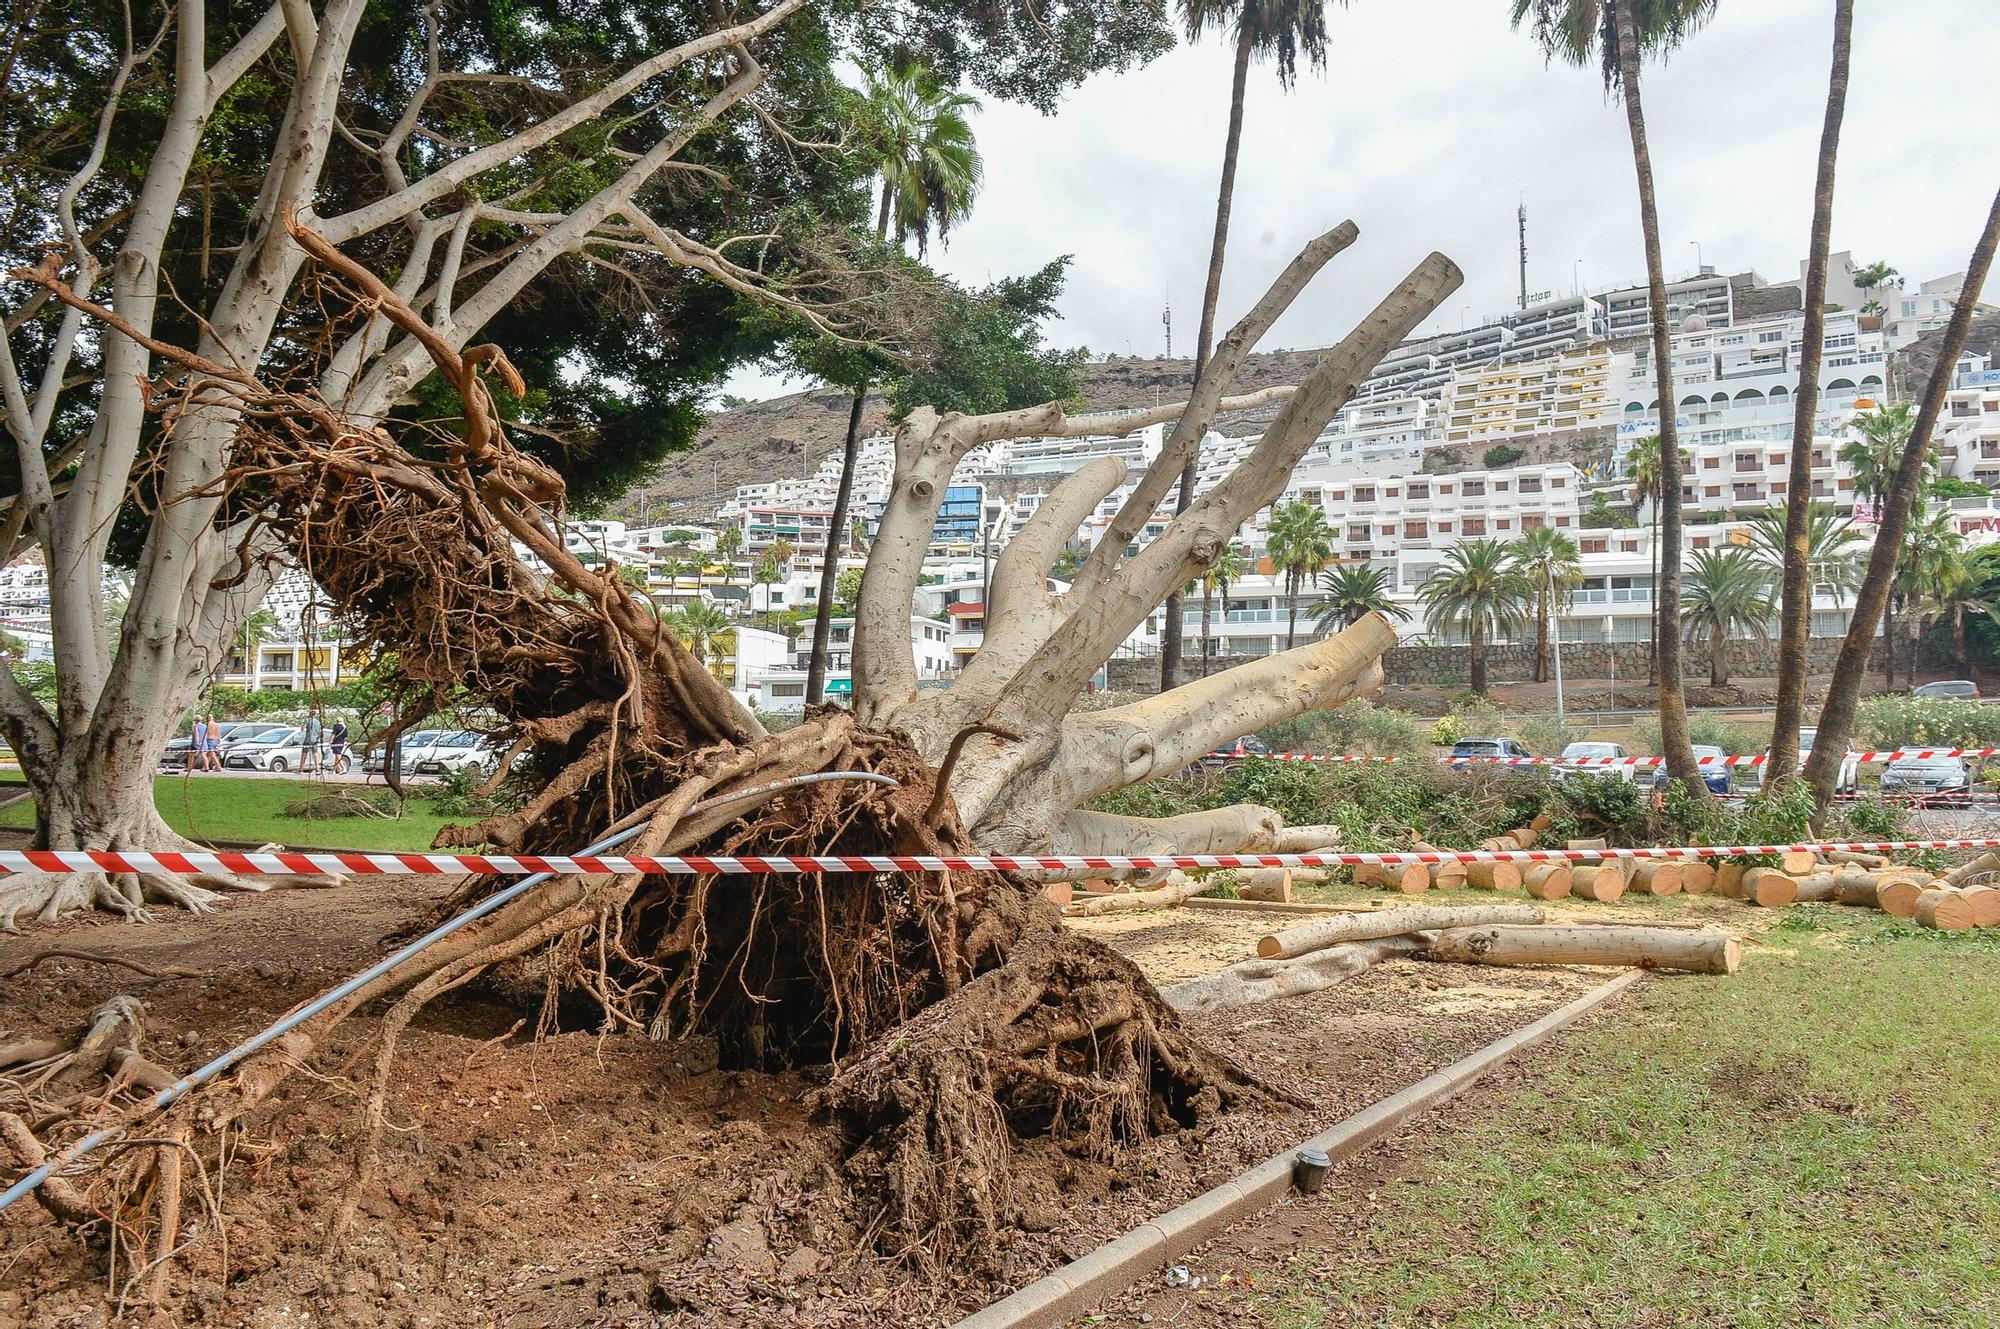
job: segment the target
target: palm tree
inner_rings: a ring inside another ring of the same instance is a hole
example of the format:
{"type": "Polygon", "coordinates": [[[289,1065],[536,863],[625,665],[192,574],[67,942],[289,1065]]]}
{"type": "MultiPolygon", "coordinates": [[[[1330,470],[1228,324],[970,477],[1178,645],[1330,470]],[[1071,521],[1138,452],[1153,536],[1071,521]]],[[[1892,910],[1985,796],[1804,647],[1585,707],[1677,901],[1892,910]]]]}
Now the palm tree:
{"type": "Polygon", "coordinates": [[[1900,610],[1908,625],[1909,649],[1906,665],[1906,681],[1914,686],[1921,631],[1926,620],[1944,613],[1939,594],[1949,563],[1962,551],[1964,541],[1947,508],[1912,523],[1903,545],[1891,591],[1888,614],[1884,621],[1887,686],[1894,688],[1894,615],[1900,610]]]}
{"type": "MultiPolygon", "coordinates": [[[[1243,124],[1248,72],[1253,56],[1268,56],[1275,62],[1281,86],[1288,88],[1295,82],[1300,55],[1315,68],[1324,69],[1326,56],[1325,0],[1179,0],[1180,13],[1190,41],[1198,41],[1210,27],[1234,26],[1235,44],[1230,105],[1216,205],[1216,214],[1194,354],[1193,375],[1197,381],[1205,368],[1214,332],[1243,124]]],[[[1170,687],[1179,667],[1182,610],[1176,596],[1169,598],[1161,645],[1162,689],[1170,687]]],[[[1175,512],[1184,511],[1193,501],[1199,460],[1190,454],[1181,477],[1175,512]]]]}
{"type": "Polygon", "coordinates": [[[1268,553],[1275,566],[1283,573],[1288,601],[1287,650],[1295,646],[1298,596],[1305,583],[1333,558],[1333,534],[1321,509],[1298,501],[1274,507],[1268,528],[1268,553]]]}
{"type": "Polygon", "coordinates": [[[1214,654],[1213,621],[1213,607],[1215,596],[1220,592],[1225,605],[1229,586],[1243,575],[1244,562],[1240,546],[1232,541],[1220,549],[1200,579],[1203,592],[1202,619],[1203,651],[1202,676],[1207,677],[1210,659],[1214,654]]]}
{"type": "Polygon", "coordinates": [[[1658,206],[1641,94],[1640,66],[1644,55],[1669,51],[1691,36],[1714,12],[1717,0],[1510,0],[1514,25],[1531,20],[1535,37],[1547,56],[1585,67],[1598,66],[1607,90],[1616,91],[1623,103],[1635,169],[1648,280],[1652,355],[1658,400],[1661,443],[1660,487],[1664,508],[1660,540],[1655,632],[1659,670],[1658,693],[1663,752],[1673,779],[1699,789],[1701,774],[1692,753],[1681,675],[1678,625],[1681,549],[1681,472],[1671,368],[1672,312],[1668,306],[1658,222],[1658,206]]]}
{"type": "Polygon", "coordinates": [[[1890,287],[1902,288],[1903,281],[1897,270],[1886,262],[1879,260],[1871,264],[1852,270],[1853,285],[1870,296],[1860,309],[1864,313],[1886,313],[1885,305],[1874,294],[1877,290],[1890,287]]]}
{"type": "Polygon", "coordinates": [[[1688,639],[1705,630],[1709,636],[1710,684],[1718,689],[1728,684],[1727,647],[1729,638],[1744,631],[1762,641],[1769,641],[1771,575],[1765,561],[1744,549],[1700,550],[1693,560],[1682,620],[1688,639]]]}
{"type": "Polygon", "coordinates": [[[769,600],[769,588],[785,580],[797,548],[790,541],[778,540],[769,545],[756,565],[754,580],[756,584],[768,588],[765,615],[767,630],[774,630],[774,612],[769,600]]]}
{"type": "MultiPolygon", "coordinates": [[[[908,61],[881,75],[867,74],[861,105],[864,161],[882,183],[876,228],[878,242],[886,240],[893,220],[898,248],[914,236],[919,257],[926,252],[933,224],[941,242],[970,209],[982,182],[983,166],[966,113],[979,107],[977,98],[942,87],[926,66],[908,61]]],[[[822,369],[832,380],[852,387],[852,399],[834,505],[827,530],[805,691],[808,704],[822,700],[831,635],[831,606],[842,540],[862,541],[850,527],[849,508],[866,395],[877,367],[868,355],[839,348],[828,351],[822,369]]]]}
{"type": "Polygon", "coordinates": [[[1561,531],[1547,526],[1528,530],[1512,548],[1511,557],[1514,566],[1534,589],[1537,639],[1533,676],[1536,683],[1545,681],[1548,671],[1551,626],[1554,616],[1566,610],[1575,591],[1582,583],[1583,573],[1578,545],[1561,531]]]}
{"type": "Polygon", "coordinates": [[[2000,571],[2000,545],[1986,545],[1975,549],[1955,548],[1937,562],[1928,604],[1937,616],[1949,617],[1952,627],[1955,670],[1962,677],[1969,673],[1969,662],[1966,641],[1965,616],[1968,611],[2000,621],[2000,607],[1987,591],[2000,571]]]}
{"type": "Polygon", "coordinates": [[[1392,598],[1393,580],[1389,570],[1362,563],[1342,563],[1319,574],[1319,586],[1329,597],[1315,611],[1316,630],[1325,633],[1352,626],[1371,613],[1380,613],[1398,620],[1409,619],[1409,611],[1392,598]]]}
{"type": "Polygon", "coordinates": [[[1419,591],[1429,629],[1442,634],[1457,629],[1465,631],[1470,644],[1470,685],[1474,694],[1486,692],[1486,651],[1488,635],[1516,630],[1522,625],[1536,591],[1516,567],[1506,546],[1493,538],[1466,541],[1452,547],[1419,591]]]}
{"type": "Polygon", "coordinates": [[[707,662],[710,649],[720,635],[729,630],[730,624],[728,617],[721,609],[711,604],[697,600],[668,614],[669,625],[698,661],[707,662]]]}
{"type": "Polygon", "coordinates": [[[726,588],[731,584],[734,570],[734,558],[743,546],[743,535],[740,527],[731,526],[723,529],[716,538],[715,547],[723,572],[723,583],[726,588]]]}
{"type": "MultiPolygon", "coordinates": [[[[1662,515],[1665,503],[1662,485],[1660,434],[1638,438],[1628,451],[1626,462],[1631,478],[1634,504],[1649,502],[1652,537],[1650,543],[1652,570],[1649,597],[1657,603],[1660,564],[1662,515]]],[[[1659,662],[1657,644],[1659,621],[1656,616],[1650,624],[1655,644],[1652,672],[1657,681],[1659,662]]],[[[1689,454],[1683,449],[1679,459],[1684,463],[1689,460],[1689,454]]]]}
{"type": "MultiPolygon", "coordinates": [[[[1810,585],[1816,593],[1821,586],[1828,589],[1836,606],[1844,604],[1846,596],[1857,588],[1860,574],[1856,547],[1865,540],[1851,519],[1832,507],[1815,501],[1807,506],[1806,570],[1810,585]]],[[[1782,578],[1785,564],[1787,509],[1773,506],[1748,521],[1749,553],[1763,566],[1769,579],[1782,578]]]]}
{"type": "Polygon", "coordinates": [[[881,73],[866,74],[861,104],[864,152],[882,185],[876,227],[878,238],[887,239],[892,223],[899,246],[914,236],[919,257],[925,255],[933,226],[941,240],[964,215],[981,186],[983,165],[967,115],[981,105],[976,97],[942,87],[929,69],[920,63],[906,62],[881,73]]]}
{"type": "MultiPolygon", "coordinates": [[[[1839,458],[1854,472],[1856,495],[1879,504],[1886,496],[1914,420],[1915,408],[1910,402],[1854,415],[1850,427],[1855,433],[1840,447],[1839,458]]],[[[1937,460],[1934,448],[1927,448],[1920,471],[1918,504],[1922,502],[1921,495],[1935,479],[1937,460]]]]}

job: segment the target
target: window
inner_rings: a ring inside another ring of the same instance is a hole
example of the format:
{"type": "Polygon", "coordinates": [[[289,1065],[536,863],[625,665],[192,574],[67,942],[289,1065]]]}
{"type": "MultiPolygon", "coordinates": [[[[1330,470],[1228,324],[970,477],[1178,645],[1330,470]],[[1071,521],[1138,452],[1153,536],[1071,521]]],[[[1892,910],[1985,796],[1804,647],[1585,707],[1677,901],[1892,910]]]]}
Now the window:
{"type": "Polygon", "coordinates": [[[1412,500],[1427,500],[1430,496],[1430,486],[1426,483],[1411,483],[1408,487],[1407,497],[1412,500]]]}
{"type": "Polygon", "coordinates": [[[1501,531],[1506,531],[1511,529],[1512,523],[1510,518],[1502,517],[1497,519],[1497,529],[1501,531]]]}
{"type": "Polygon", "coordinates": [[[1601,537],[1595,538],[1584,538],[1580,543],[1580,552],[1584,554],[1602,554],[1608,552],[1608,539],[1601,537]]]}
{"type": "Polygon", "coordinates": [[[1912,300],[1905,300],[1900,302],[1900,312],[1901,316],[1907,318],[1916,316],[1916,301],[1912,300]]]}
{"type": "Polygon", "coordinates": [[[1566,487],[1566,477],[1557,476],[1549,479],[1549,487],[1552,489],[1560,489],[1566,487]]]}
{"type": "Polygon", "coordinates": [[[771,697],[803,697],[805,692],[805,684],[801,682],[772,682],[767,685],[771,697]]]}
{"type": "MultiPolygon", "coordinates": [[[[1712,485],[1705,488],[1705,496],[1710,497],[1717,497],[1721,494],[1721,489],[1719,485],[1712,485]]],[[[1685,497],[1692,498],[1692,494],[1688,493],[1685,497]]]]}
{"type": "Polygon", "coordinates": [[[1718,469],[1719,465],[1720,459],[1716,457],[1711,456],[1703,458],[1703,469],[1718,469]]]}
{"type": "Polygon", "coordinates": [[[1560,528],[1567,528],[1570,524],[1570,518],[1566,515],[1558,515],[1555,519],[1555,525],[1560,528]]]}
{"type": "Polygon", "coordinates": [[[1521,523],[1523,531],[1543,528],[1547,525],[1545,517],[1539,514],[1524,514],[1521,523]]]}
{"type": "Polygon", "coordinates": [[[1416,539],[1429,537],[1428,523],[1424,521],[1409,521],[1404,524],[1404,534],[1406,538],[1416,539]]]}
{"type": "Polygon", "coordinates": [[[1450,534],[1454,528],[1454,522],[1447,520],[1437,522],[1437,529],[1440,534],[1450,534]]]}
{"type": "Polygon", "coordinates": [[[1358,503],[1371,503],[1376,501],[1376,490],[1374,486],[1358,486],[1354,491],[1354,501],[1358,503]]]}
{"type": "Polygon", "coordinates": [[[1484,481],[1466,481],[1463,487],[1463,494],[1467,497],[1484,496],[1486,492],[1486,485],[1484,481]]]}
{"type": "Polygon", "coordinates": [[[1370,537],[1370,526],[1364,525],[1351,525],[1347,531],[1347,538],[1350,543],[1357,542],[1365,543],[1370,537]]]}
{"type": "Polygon", "coordinates": [[[1484,518],[1467,517],[1462,524],[1462,534],[1471,537],[1477,537],[1486,535],[1486,524],[1484,518]]]}

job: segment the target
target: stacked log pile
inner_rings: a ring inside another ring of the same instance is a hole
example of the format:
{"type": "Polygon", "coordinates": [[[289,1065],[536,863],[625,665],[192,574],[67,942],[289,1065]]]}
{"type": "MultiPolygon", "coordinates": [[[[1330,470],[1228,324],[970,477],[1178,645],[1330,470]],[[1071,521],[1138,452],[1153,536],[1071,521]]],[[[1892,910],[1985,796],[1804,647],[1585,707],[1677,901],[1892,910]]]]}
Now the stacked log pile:
{"type": "Polygon", "coordinates": [[[1186,1014],[1207,1013],[1315,991],[1346,981],[1385,959],[1412,957],[1444,962],[1489,965],[1587,965],[1634,966],[1707,974],[1734,974],[1740,966],[1740,942],[1715,930],[1630,926],[1551,926],[1537,904],[1469,906],[1415,906],[1317,918],[1264,936],[1257,944],[1257,957],[1205,977],[1169,986],[1161,992],[1169,1004],[1186,1014]]]}

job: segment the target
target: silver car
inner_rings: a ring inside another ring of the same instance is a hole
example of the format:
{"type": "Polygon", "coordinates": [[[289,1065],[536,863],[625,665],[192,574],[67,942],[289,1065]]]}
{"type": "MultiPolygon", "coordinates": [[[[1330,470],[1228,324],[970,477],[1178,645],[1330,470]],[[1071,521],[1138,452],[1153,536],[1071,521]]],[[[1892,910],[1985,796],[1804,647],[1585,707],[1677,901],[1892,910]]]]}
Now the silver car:
{"type": "Polygon", "coordinates": [[[1888,763],[1880,783],[1884,794],[1919,794],[1964,793],[1969,789],[1971,782],[1970,768],[1962,758],[1942,756],[1900,758],[1888,763]]]}

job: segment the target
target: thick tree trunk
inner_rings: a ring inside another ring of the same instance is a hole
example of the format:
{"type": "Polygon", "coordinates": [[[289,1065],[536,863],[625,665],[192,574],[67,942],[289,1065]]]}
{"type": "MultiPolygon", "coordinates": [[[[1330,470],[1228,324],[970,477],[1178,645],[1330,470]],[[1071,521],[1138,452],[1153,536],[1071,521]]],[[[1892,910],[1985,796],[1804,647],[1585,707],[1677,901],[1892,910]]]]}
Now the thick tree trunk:
{"type": "Polygon", "coordinates": [[[839,555],[847,540],[847,519],[867,385],[863,384],[854,391],[835,503],[825,544],[806,688],[806,703],[812,706],[823,701],[833,604],[837,584],[839,555]]]}
{"type": "Polygon", "coordinates": [[[1302,995],[1332,986],[1357,976],[1380,961],[1419,954],[1424,942],[1417,936],[1389,936],[1331,946],[1292,960],[1248,960],[1213,974],[1163,988],[1160,994],[1169,1006],[1185,1014],[1200,1014],[1235,1008],[1280,997],[1302,995]]]}
{"type": "Polygon", "coordinates": [[[1774,724],[1769,752],[1772,790],[1791,782],[1797,772],[1799,731],[1805,706],[1812,591],[1808,561],[1810,538],[1810,464],[1816,419],[1824,335],[1827,272],[1837,156],[1847,90],[1854,0],[1836,0],[1828,94],[1820,140],[1803,302],[1804,322],[1797,381],[1794,391],[1794,419],[1788,469],[1774,724]]]}
{"type": "Polygon", "coordinates": [[[1544,910],[1533,905],[1499,905],[1495,906],[1417,906],[1339,915],[1303,924],[1261,938],[1256,949],[1260,959],[1292,958],[1344,942],[1402,935],[1424,930],[1499,924],[1537,924],[1544,921],[1544,910]]]}
{"type": "Polygon", "coordinates": [[[1723,629],[1719,627],[1711,630],[1710,641],[1710,685],[1718,689],[1727,685],[1728,680],[1726,655],[1727,637],[1723,629]]]}
{"type": "Polygon", "coordinates": [[[1453,928],[1438,933],[1427,949],[1426,958],[1437,961],[1494,965],[1612,965],[1670,969],[1709,974],[1734,974],[1740,967],[1741,944],[1727,933],[1638,926],[1496,926],[1453,928]]]}
{"type": "Polygon", "coordinates": [[[1966,283],[1949,322],[1915,420],[1890,487],[1849,628],[1837,658],[1812,753],[1804,772],[1823,810],[1833,800],[1842,758],[1851,735],[1876,619],[1887,611],[1897,562],[1919,487],[1931,436],[1945,403],[1972,319],[1974,306],[1990,272],[1996,244],[2000,244],[2000,191],[1996,193],[1969,264],[1966,283]]]}
{"type": "MultiPolygon", "coordinates": [[[[1198,382],[1206,366],[1215,324],[1241,138],[1248,72],[1253,50],[1254,32],[1250,24],[1239,21],[1228,121],[1210,257],[1195,350],[1194,377],[1198,382]]],[[[1177,589],[1167,596],[1161,643],[1161,691],[1173,688],[1178,680],[1182,644],[1181,599],[1177,589]]],[[[1194,501],[1198,470],[1198,450],[1181,470],[1175,513],[1185,512],[1194,501]]]]}
{"type": "Polygon", "coordinates": [[[1681,672],[1679,591],[1681,575],[1682,485],[1671,363],[1671,312],[1667,304],[1654,180],[1640,90],[1640,54],[1637,19],[1638,0],[1614,0],[1620,81],[1636,173],[1651,306],[1652,345],[1660,404],[1660,459],[1661,522],[1655,632],[1659,673],[1658,700],[1664,754],[1670,776],[1691,788],[1701,788],[1701,775],[1693,757],[1681,672]]]}
{"type": "Polygon", "coordinates": [[[1893,595],[1884,605],[1881,621],[1881,628],[1884,646],[1885,661],[1884,687],[1892,692],[1895,684],[1896,638],[1896,627],[1893,595]]]}

